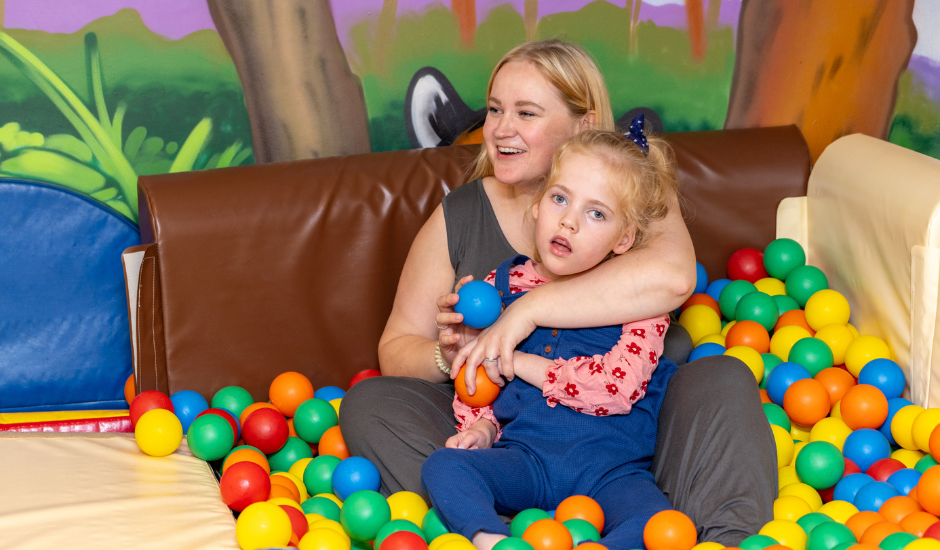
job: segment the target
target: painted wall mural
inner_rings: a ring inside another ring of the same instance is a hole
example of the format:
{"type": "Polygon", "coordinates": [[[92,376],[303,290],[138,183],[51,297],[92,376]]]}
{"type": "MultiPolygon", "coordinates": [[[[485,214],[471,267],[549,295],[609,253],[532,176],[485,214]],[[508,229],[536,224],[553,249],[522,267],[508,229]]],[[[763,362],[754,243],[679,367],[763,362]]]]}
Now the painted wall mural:
{"type": "Polygon", "coordinates": [[[47,181],[82,192],[136,221],[136,175],[468,142],[479,139],[486,82],[500,55],[526,40],[559,37],[580,43],[592,53],[604,73],[618,119],[642,109],[665,132],[795,124],[802,129],[815,159],[834,138],[861,131],[940,159],[940,0],[328,0],[0,0],[0,82],[0,175],[47,181]]]}

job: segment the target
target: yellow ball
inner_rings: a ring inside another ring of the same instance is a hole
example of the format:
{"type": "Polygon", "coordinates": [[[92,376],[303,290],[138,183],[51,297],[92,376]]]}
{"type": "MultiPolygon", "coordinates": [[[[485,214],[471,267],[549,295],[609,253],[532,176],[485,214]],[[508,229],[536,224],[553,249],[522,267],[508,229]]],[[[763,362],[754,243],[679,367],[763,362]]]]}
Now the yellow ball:
{"type": "Polygon", "coordinates": [[[452,540],[443,544],[438,546],[436,550],[477,550],[475,546],[467,539],[461,540],[452,540]]]}
{"type": "Polygon", "coordinates": [[[271,475],[274,476],[281,476],[291,481],[297,487],[301,502],[305,501],[310,496],[307,492],[306,487],[303,482],[301,477],[299,478],[295,475],[289,472],[276,472],[271,475]]]}
{"type": "Polygon", "coordinates": [[[404,519],[408,520],[419,526],[422,524],[425,515],[429,509],[427,504],[422,497],[415,493],[407,491],[400,491],[388,496],[387,501],[391,510],[391,520],[404,519]]]}
{"type": "Polygon", "coordinates": [[[181,422],[174,413],[164,409],[153,409],[143,414],[138,420],[135,429],[135,438],[142,451],[148,455],[156,457],[162,457],[172,454],[179,446],[182,440],[183,434],[181,422]]]}
{"type": "Polygon", "coordinates": [[[841,411],[841,400],[835,403],[832,407],[830,413],[830,417],[837,419],[842,420],[841,411]]]}
{"type": "Polygon", "coordinates": [[[815,337],[825,342],[832,352],[834,365],[840,365],[844,363],[845,359],[845,352],[855,337],[845,324],[831,324],[823,327],[817,331],[815,337]]]}
{"type": "Polygon", "coordinates": [[[280,506],[267,502],[256,502],[245,508],[240,514],[236,523],[236,539],[243,550],[254,550],[263,548],[288,546],[292,533],[291,523],[288,515],[280,506]]]}
{"type": "Polygon", "coordinates": [[[737,322],[733,320],[727,323],[722,329],[720,333],[723,336],[727,336],[728,333],[733,326],[737,322]]]}
{"type": "Polygon", "coordinates": [[[823,504],[822,499],[817,490],[804,483],[796,483],[794,484],[790,484],[779,491],[779,496],[791,495],[800,497],[808,503],[813,511],[817,511],[823,504]]]}
{"type": "Polygon", "coordinates": [[[321,493],[314,496],[327,498],[331,500],[335,503],[342,509],[343,501],[333,494],[329,493],[321,493]]]}
{"type": "Polygon", "coordinates": [[[838,500],[834,500],[824,504],[819,508],[818,512],[825,514],[837,522],[843,524],[853,515],[859,512],[858,508],[846,501],[838,500]]]}
{"type": "Polygon", "coordinates": [[[849,428],[841,418],[828,417],[821,420],[814,425],[810,432],[810,442],[825,441],[836,446],[841,453],[846,439],[853,431],[849,428]]]}
{"type": "Polygon", "coordinates": [[[296,502],[290,498],[284,497],[274,497],[276,498],[271,498],[265,501],[277,505],[283,505],[290,506],[304,513],[302,507],[296,502]]]}
{"type": "Polygon", "coordinates": [[[915,450],[911,450],[900,448],[891,453],[891,457],[903,463],[906,468],[914,468],[919,460],[925,456],[925,453],[915,450]]]}
{"type": "Polygon", "coordinates": [[[783,520],[796,521],[805,515],[812,512],[809,504],[801,498],[796,496],[789,495],[779,497],[774,501],[773,508],[774,520],[783,520]]]}
{"type": "Polygon", "coordinates": [[[916,417],[912,425],[912,436],[917,449],[926,452],[930,452],[929,443],[930,437],[936,425],[940,425],[940,409],[931,408],[923,411],[916,417]]]}
{"type": "Polygon", "coordinates": [[[754,284],[758,291],[772,296],[777,295],[786,295],[785,283],[783,281],[770,277],[769,277],[758,280],[754,284]]]}
{"type": "Polygon", "coordinates": [[[789,432],[782,427],[775,425],[771,425],[777,451],[777,467],[779,468],[790,464],[794,450],[794,444],[789,432]]]}
{"type": "Polygon", "coordinates": [[[817,330],[831,324],[838,324],[843,325],[848,323],[850,315],[850,307],[846,298],[840,293],[831,289],[825,289],[816,292],[809,298],[804,309],[807,322],[812,329],[817,330]]]}
{"type": "Polygon", "coordinates": [[[788,547],[794,550],[805,550],[807,537],[805,532],[800,525],[793,521],[776,519],[767,523],[760,529],[759,534],[768,536],[775,540],[780,544],[788,547]]]}
{"type": "Polygon", "coordinates": [[[448,533],[439,536],[431,541],[429,545],[429,550],[437,550],[445,544],[455,541],[462,541],[471,542],[465,537],[456,533],[448,533]]]}
{"type": "MultiPolygon", "coordinates": [[[[795,467],[797,458],[801,450],[807,445],[808,445],[809,441],[799,441],[794,444],[794,450],[792,458],[789,465],[795,467]]],[[[792,429],[791,434],[792,436],[792,429]]]]}
{"type": "Polygon", "coordinates": [[[701,345],[707,343],[715,343],[725,347],[726,343],[726,337],[720,334],[714,334],[703,337],[696,345],[701,345]]]}
{"type": "Polygon", "coordinates": [[[855,338],[859,338],[860,334],[856,327],[854,327],[851,323],[847,323],[846,326],[852,333],[855,338]]]}
{"type": "Polygon", "coordinates": [[[331,529],[344,536],[348,541],[349,539],[348,535],[343,528],[339,521],[324,518],[308,524],[310,530],[317,529],[331,529]]]}
{"type": "Polygon", "coordinates": [[[351,546],[351,542],[348,537],[333,530],[328,528],[320,528],[310,530],[303,536],[298,545],[298,550],[350,550],[351,546]]]}
{"type": "Polygon", "coordinates": [[[845,365],[848,371],[854,376],[858,378],[860,372],[867,363],[875,359],[882,358],[891,359],[892,355],[886,342],[880,338],[870,335],[861,335],[854,339],[849,345],[845,353],[845,365]]]}
{"type": "Polygon", "coordinates": [[[316,522],[327,518],[319,514],[315,513],[305,513],[305,517],[308,523],[308,526],[316,522]]]}
{"type": "Polygon", "coordinates": [[[928,537],[924,537],[913,541],[904,546],[904,550],[940,550],[940,541],[928,537]]]}
{"type": "Polygon", "coordinates": [[[802,442],[810,442],[810,433],[811,427],[800,425],[794,422],[791,422],[791,428],[790,432],[793,439],[802,442]]]}
{"type": "Polygon", "coordinates": [[[781,328],[772,335],[770,346],[770,351],[775,355],[782,358],[789,357],[790,350],[795,343],[801,339],[811,337],[810,333],[805,328],[795,325],[789,325],[781,328]]]}
{"type": "Polygon", "coordinates": [[[891,425],[891,433],[897,444],[904,449],[917,450],[917,446],[914,441],[913,432],[913,425],[916,419],[925,409],[916,405],[910,405],[904,407],[897,411],[892,420],[891,425]]]}
{"type": "Polygon", "coordinates": [[[307,466],[313,459],[311,458],[303,458],[298,460],[289,468],[288,472],[296,477],[301,480],[303,479],[304,470],[307,466]]]}
{"type": "Polygon", "coordinates": [[[695,545],[691,550],[720,550],[726,546],[716,542],[703,542],[695,545]]]}
{"type": "Polygon", "coordinates": [[[751,371],[755,377],[757,382],[760,383],[764,374],[764,362],[759,352],[748,346],[742,346],[733,347],[725,351],[723,355],[734,357],[744,362],[751,371]]]}
{"type": "Polygon", "coordinates": [[[794,465],[788,465],[778,469],[778,490],[781,489],[787,485],[801,482],[796,472],[794,465]]]}
{"type": "Polygon", "coordinates": [[[339,415],[339,412],[342,398],[337,398],[330,401],[328,402],[332,405],[336,412],[337,416],[339,415]]]}
{"type": "Polygon", "coordinates": [[[693,342],[697,342],[704,337],[713,334],[719,334],[721,331],[721,322],[719,314],[709,306],[701,304],[697,304],[686,308],[680,315],[679,320],[679,324],[686,328],[693,342]]]}

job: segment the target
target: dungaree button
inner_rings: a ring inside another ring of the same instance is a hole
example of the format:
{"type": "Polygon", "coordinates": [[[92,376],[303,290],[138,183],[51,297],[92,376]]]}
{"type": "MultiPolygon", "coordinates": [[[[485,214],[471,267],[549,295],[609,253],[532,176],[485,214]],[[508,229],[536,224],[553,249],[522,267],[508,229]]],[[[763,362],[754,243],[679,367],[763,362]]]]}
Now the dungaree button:
{"type": "Polygon", "coordinates": [[[553,337],[557,337],[558,334],[558,330],[557,329],[553,329],[551,334],[552,334],[553,337]]]}
{"type": "Polygon", "coordinates": [[[544,350],[545,353],[547,354],[551,352],[552,348],[551,346],[546,346],[544,350]]]}
{"type": "Polygon", "coordinates": [[[502,298],[503,294],[502,291],[498,291],[499,296],[501,296],[502,298]]]}

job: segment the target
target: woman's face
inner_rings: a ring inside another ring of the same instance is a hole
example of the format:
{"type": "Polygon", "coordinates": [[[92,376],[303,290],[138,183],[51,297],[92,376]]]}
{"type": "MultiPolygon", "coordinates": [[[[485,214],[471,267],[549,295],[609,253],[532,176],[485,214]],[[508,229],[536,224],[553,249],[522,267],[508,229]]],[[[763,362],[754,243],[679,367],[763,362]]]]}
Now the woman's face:
{"type": "Polygon", "coordinates": [[[511,62],[504,65],[495,76],[490,95],[487,99],[488,113],[482,130],[488,156],[493,166],[496,179],[503,183],[534,189],[541,178],[549,173],[553,152],[578,131],[581,119],[572,116],[556,88],[549,83],[531,62],[511,62]]]}

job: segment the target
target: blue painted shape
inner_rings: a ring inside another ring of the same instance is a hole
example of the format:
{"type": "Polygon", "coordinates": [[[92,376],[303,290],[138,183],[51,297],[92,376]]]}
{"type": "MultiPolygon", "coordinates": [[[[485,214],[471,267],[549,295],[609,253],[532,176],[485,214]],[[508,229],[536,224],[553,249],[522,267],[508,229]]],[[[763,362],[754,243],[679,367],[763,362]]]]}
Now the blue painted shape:
{"type": "Polygon", "coordinates": [[[89,198],[59,186],[12,179],[0,179],[0,412],[21,412],[45,410],[126,408],[122,387],[133,369],[121,254],[126,248],[140,244],[139,230],[129,220],[89,198]]]}

